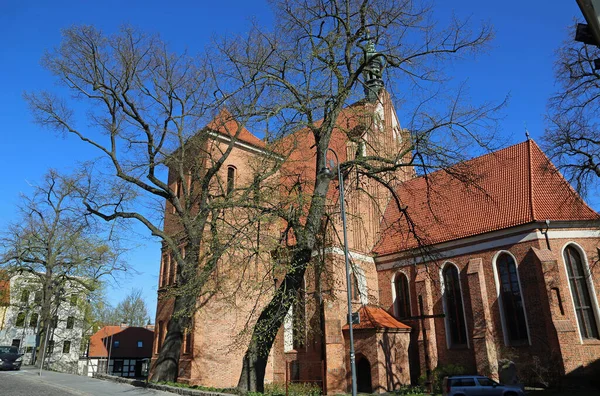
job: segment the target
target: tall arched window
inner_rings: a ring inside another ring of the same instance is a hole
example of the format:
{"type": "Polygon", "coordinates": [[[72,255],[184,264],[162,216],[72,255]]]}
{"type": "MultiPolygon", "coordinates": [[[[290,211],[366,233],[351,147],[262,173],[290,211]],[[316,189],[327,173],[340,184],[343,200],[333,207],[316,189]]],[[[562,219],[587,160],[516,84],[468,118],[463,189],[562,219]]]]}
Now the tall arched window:
{"type": "Polygon", "coordinates": [[[231,194],[233,192],[235,185],[235,177],[236,169],[235,167],[230,165],[227,169],[227,194],[231,194]]]}
{"type": "Polygon", "coordinates": [[[519,344],[528,342],[528,332],[525,312],[517,270],[516,262],[511,255],[507,253],[500,253],[496,260],[496,266],[500,300],[503,318],[503,329],[505,333],[505,339],[508,344],[519,344]]]}
{"type": "Polygon", "coordinates": [[[467,341],[466,332],[466,328],[460,284],[459,273],[457,267],[449,263],[443,270],[443,278],[444,286],[443,290],[446,313],[446,324],[449,337],[447,337],[450,347],[466,345],[467,341]]]}
{"type": "Polygon", "coordinates": [[[599,338],[598,326],[594,312],[592,299],[596,297],[591,294],[587,279],[588,273],[587,269],[578,250],[574,246],[570,245],[565,248],[563,255],[565,263],[578,324],[582,339],[599,338]]]}
{"type": "Polygon", "coordinates": [[[409,291],[408,280],[405,274],[400,272],[396,274],[394,281],[395,299],[394,303],[396,316],[399,318],[405,318],[410,316],[410,308],[409,291]]]}

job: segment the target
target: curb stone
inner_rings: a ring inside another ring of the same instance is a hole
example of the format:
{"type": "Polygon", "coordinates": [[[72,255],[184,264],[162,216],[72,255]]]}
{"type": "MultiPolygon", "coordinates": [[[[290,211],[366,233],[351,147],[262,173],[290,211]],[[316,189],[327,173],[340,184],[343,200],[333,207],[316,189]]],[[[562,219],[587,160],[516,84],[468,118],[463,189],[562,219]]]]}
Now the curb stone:
{"type": "Polygon", "coordinates": [[[213,392],[200,390],[177,387],[161,384],[157,384],[150,382],[146,383],[144,380],[132,379],[109,375],[95,373],[93,378],[127,384],[138,387],[154,389],[173,393],[183,395],[200,396],[236,396],[231,394],[217,392],[213,392]]]}

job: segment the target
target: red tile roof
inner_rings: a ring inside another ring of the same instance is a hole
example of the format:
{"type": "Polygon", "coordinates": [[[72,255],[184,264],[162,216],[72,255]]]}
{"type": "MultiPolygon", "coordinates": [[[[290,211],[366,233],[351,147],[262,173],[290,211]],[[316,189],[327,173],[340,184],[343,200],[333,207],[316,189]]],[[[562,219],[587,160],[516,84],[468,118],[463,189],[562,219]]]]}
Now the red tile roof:
{"type": "Polygon", "coordinates": [[[88,357],[107,357],[110,349],[111,358],[117,358],[121,357],[132,358],[138,358],[149,357],[152,355],[153,331],[140,327],[105,326],[91,336],[88,357]],[[114,341],[119,341],[119,346],[111,348],[111,341],[114,345],[114,341]],[[138,349],[137,342],[142,340],[142,347],[138,349]]]}
{"type": "MultiPolygon", "coordinates": [[[[360,323],[353,325],[353,329],[359,330],[360,329],[403,329],[410,330],[409,326],[399,321],[389,314],[388,312],[381,308],[373,306],[363,305],[358,311],[360,318],[360,323]]],[[[347,324],[342,328],[345,330],[349,328],[347,324]]]]}
{"type": "MultiPolygon", "coordinates": [[[[474,159],[463,164],[476,176],[477,187],[464,184],[442,170],[403,183],[397,191],[401,200],[414,224],[416,234],[421,240],[421,245],[430,245],[533,222],[546,220],[559,221],[599,220],[600,216],[587,205],[547,158],[535,142],[530,140],[474,159]]],[[[395,203],[391,202],[386,209],[382,223],[382,235],[374,250],[378,255],[410,250],[419,246],[417,238],[409,233],[406,217],[400,213],[395,203]]]]}
{"type": "Polygon", "coordinates": [[[260,148],[265,148],[265,142],[257,137],[238,122],[228,110],[224,109],[211,121],[207,124],[207,128],[226,136],[233,137],[237,134],[237,140],[254,146],[260,148]]]}

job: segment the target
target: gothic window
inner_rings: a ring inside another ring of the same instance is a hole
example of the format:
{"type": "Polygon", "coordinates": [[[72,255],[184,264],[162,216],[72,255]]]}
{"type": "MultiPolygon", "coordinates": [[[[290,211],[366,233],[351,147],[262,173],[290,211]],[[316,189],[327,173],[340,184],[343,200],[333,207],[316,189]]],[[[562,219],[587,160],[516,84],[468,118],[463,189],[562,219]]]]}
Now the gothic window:
{"type": "Polygon", "coordinates": [[[236,168],[233,166],[228,166],[227,171],[227,194],[231,194],[233,192],[235,185],[235,178],[236,168]]]}
{"type": "Polygon", "coordinates": [[[409,289],[408,280],[405,274],[400,272],[396,274],[394,281],[395,299],[394,304],[396,316],[399,318],[405,318],[410,316],[410,310],[409,289]]]}
{"type": "Polygon", "coordinates": [[[192,351],[192,332],[191,328],[186,328],[184,331],[184,349],[183,353],[186,354],[190,354],[192,351]]]}
{"type": "Polygon", "coordinates": [[[168,284],[170,285],[174,284],[176,280],[177,262],[172,253],[171,254],[170,252],[168,261],[169,263],[169,277],[168,284]]]}
{"type": "Polygon", "coordinates": [[[155,353],[159,353],[162,346],[162,344],[164,333],[164,323],[163,321],[159,321],[158,323],[156,335],[156,341],[155,346],[156,344],[156,349],[155,353]]]}
{"type": "Polygon", "coordinates": [[[166,286],[168,278],[169,257],[165,252],[162,256],[162,273],[160,279],[160,287],[162,287],[166,286]]]}
{"type": "Polygon", "coordinates": [[[449,347],[462,346],[467,344],[465,317],[464,316],[462,295],[461,291],[459,273],[458,269],[455,265],[447,264],[443,270],[443,295],[445,306],[447,339],[449,342],[449,347]]]}
{"type": "Polygon", "coordinates": [[[351,297],[352,301],[359,301],[361,300],[359,283],[357,275],[354,272],[350,274],[351,278],[351,286],[350,284],[351,292],[351,297]]]}
{"type": "Polygon", "coordinates": [[[496,267],[499,290],[501,313],[503,316],[503,329],[505,333],[505,339],[509,345],[520,344],[528,342],[528,336],[525,312],[519,280],[517,267],[515,261],[511,255],[507,253],[501,253],[496,260],[496,267]]]}
{"type": "Polygon", "coordinates": [[[302,282],[297,292],[293,304],[293,349],[298,350],[304,346],[305,342],[305,331],[306,333],[305,324],[305,283],[303,279],[302,282]]]}
{"type": "Polygon", "coordinates": [[[588,282],[588,268],[584,263],[581,254],[574,246],[570,245],[564,249],[564,258],[572,296],[580,332],[582,339],[599,339],[598,326],[594,312],[592,299],[596,297],[590,293],[590,288],[588,282]]]}

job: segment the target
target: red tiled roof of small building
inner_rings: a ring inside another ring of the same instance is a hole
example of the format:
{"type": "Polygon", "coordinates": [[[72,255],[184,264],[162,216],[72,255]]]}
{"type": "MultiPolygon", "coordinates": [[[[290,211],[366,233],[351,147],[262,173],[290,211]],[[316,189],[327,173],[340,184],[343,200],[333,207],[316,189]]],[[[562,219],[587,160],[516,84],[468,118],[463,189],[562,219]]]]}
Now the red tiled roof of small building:
{"type": "MultiPolygon", "coordinates": [[[[410,330],[411,327],[397,320],[382,308],[373,306],[363,305],[358,311],[360,318],[360,324],[353,324],[353,330],[368,329],[403,329],[410,330]]],[[[349,329],[348,323],[342,328],[345,330],[349,329]]]]}
{"type": "Polygon", "coordinates": [[[475,184],[467,185],[454,178],[448,172],[440,171],[404,183],[396,190],[412,222],[419,240],[409,232],[406,217],[402,215],[393,201],[388,204],[382,222],[382,235],[373,252],[380,255],[415,249],[420,245],[430,245],[538,221],[574,221],[599,220],[600,216],[587,205],[558,171],[533,140],[528,141],[473,159],[462,164],[476,177],[475,184]]]}
{"type": "Polygon", "coordinates": [[[142,327],[104,326],[90,337],[90,341],[88,357],[107,357],[110,351],[111,358],[127,357],[130,358],[139,358],[150,357],[152,353],[152,347],[154,331],[142,327]],[[115,341],[119,341],[119,348],[111,348],[111,343],[115,341]],[[141,349],[137,345],[138,340],[143,342],[141,349]]]}

